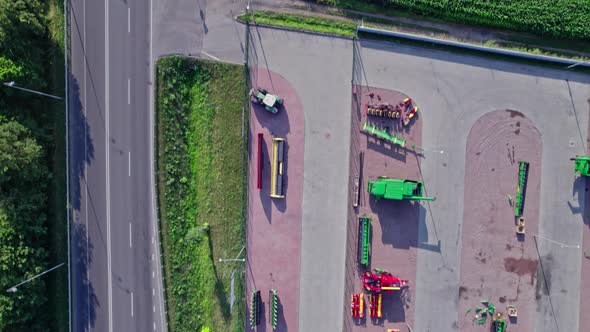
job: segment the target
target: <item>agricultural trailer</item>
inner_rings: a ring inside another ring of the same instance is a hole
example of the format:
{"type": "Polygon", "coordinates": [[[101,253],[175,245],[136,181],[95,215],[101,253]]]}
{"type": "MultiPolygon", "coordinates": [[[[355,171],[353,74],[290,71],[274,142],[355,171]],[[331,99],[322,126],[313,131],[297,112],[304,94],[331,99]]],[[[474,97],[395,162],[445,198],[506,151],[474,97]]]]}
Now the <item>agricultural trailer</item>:
{"type": "Polygon", "coordinates": [[[284,158],[285,144],[286,142],[284,138],[273,138],[272,145],[272,157],[271,174],[271,178],[270,197],[275,198],[284,198],[284,188],[283,184],[284,170],[284,158]]]}
{"type": "Polygon", "coordinates": [[[251,89],[249,94],[250,96],[250,100],[254,103],[264,106],[266,110],[273,114],[278,113],[278,107],[283,105],[283,99],[276,95],[270,94],[266,89],[260,88],[255,89],[251,89]]]}
{"type": "Polygon", "coordinates": [[[417,200],[434,201],[434,198],[423,196],[423,183],[417,181],[400,179],[394,179],[381,176],[375,181],[368,180],[367,191],[376,198],[376,202],[382,199],[393,200],[417,200]]]}
{"type": "Polygon", "coordinates": [[[357,255],[358,263],[362,266],[368,266],[369,264],[371,240],[370,238],[371,234],[371,225],[370,218],[365,216],[358,217],[358,248],[357,255]]]}
{"type": "Polygon", "coordinates": [[[353,318],[357,318],[361,319],[364,318],[365,313],[364,310],[364,294],[362,293],[356,293],[358,294],[353,293],[351,296],[351,314],[353,318]]]}

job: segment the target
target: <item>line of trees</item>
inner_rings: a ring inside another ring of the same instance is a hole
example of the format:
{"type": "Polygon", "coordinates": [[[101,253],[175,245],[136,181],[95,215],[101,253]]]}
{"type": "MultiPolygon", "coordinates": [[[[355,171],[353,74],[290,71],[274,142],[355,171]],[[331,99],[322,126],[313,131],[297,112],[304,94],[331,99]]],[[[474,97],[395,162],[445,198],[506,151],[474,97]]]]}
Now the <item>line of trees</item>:
{"type": "MultiPolygon", "coordinates": [[[[2,87],[0,91],[0,331],[46,331],[49,317],[42,306],[47,303],[46,287],[43,278],[36,279],[14,293],[7,293],[6,289],[13,286],[21,281],[47,269],[48,249],[47,227],[48,187],[52,177],[49,169],[51,152],[53,148],[51,113],[46,100],[8,88],[2,87]]],[[[0,0],[0,82],[13,81],[34,90],[46,90],[51,46],[47,24],[48,1],[34,0],[0,0]]]]}

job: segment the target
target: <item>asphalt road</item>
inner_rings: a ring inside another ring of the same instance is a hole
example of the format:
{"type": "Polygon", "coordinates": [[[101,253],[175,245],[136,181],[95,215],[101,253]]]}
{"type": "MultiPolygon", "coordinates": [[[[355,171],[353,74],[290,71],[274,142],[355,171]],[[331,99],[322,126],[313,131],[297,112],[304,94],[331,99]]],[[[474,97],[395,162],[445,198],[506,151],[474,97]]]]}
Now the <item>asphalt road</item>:
{"type": "Polygon", "coordinates": [[[156,232],[153,169],[153,111],[151,45],[151,1],[87,0],[72,0],[70,16],[71,57],[69,99],[71,203],[73,214],[72,255],[73,331],[165,331],[165,323],[158,238],[156,232]]]}

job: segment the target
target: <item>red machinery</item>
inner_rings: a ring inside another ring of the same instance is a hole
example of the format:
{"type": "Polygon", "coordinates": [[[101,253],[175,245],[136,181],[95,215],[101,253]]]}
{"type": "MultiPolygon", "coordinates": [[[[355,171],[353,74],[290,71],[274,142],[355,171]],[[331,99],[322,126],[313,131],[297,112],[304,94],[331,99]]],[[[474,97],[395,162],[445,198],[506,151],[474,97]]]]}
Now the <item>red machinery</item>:
{"type": "Polygon", "coordinates": [[[369,292],[374,293],[380,293],[384,291],[388,293],[399,290],[408,286],[408,280],[402,280],[383,270],[375,269],[375,272],[365,271],[363,278],[363,285],[365,289],[369,292]]]}
{"type": "Polygon", "coordinates": [[[382,294],[369,294],[369,302],[370,314],[371,318],[382,318],[382,294]]]}
{"type": "Polygon", "coordinates": [[[418,107],[414,105],[411,98],[405,98],[403,101],[395,105],[392,105],[388,103],[366,104],[366,114],[369,115],[389,118],[394,119],[399,119],[404,125],[408,125],[410,120],[418,111],[418,107]]]}
{"type": "Polygon", "coordinates": [[[352,294],[351,297],[351,313],[353,318],[364,318],[365,313],[364,310],[364,295],[363,293],[360,293],[356,294],[352,294]]]}
{"type": "Polygon", "coordinates": [[[262,185],[261,181],[262,175],[262,151],[263,137],[263,133],[258,132],[258,139],[257,160],[257,189],[260,190],[262,185]]]}

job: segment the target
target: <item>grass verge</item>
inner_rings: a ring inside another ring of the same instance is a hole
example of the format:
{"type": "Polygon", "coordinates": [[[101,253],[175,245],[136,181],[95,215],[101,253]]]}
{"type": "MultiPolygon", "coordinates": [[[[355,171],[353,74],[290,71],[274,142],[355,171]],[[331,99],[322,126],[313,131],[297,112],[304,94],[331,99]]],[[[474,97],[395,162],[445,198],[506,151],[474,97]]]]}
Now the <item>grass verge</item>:
{"type": "MultiPolygon", "coordinates": [[[[50,162],[49,166],[53,175],[51,180],[49,193],[48,208],[49,267],[51,267],[67,261],[67,251],[68,241],[66,229],[67,223],[66,208],[67,204],[66,191],[66,173],[65,108],[64,102],[51,102],[53,137],[53,146],[50,150],[50,162]]],[[[63,4],[60,0],[49,1],[48,26],[51,48],[49,52],[50,64],[48,71],[51,93],[60,96],[65,96],[64,71],[64,29],[63,4]]],[[[48,294],[47,311],[51,317],[49,330],[63,332],[68,331],[68,266],[64,266],[47,275],[47,286],[48,294]]]]}
{"type": "MultiPolygon", "coordinates": [[[[257,24],[287,28],[302,31],[334,35],[350,38],[354,36],[358,22],[354,22],[342,20],[306,15],[280,13],[269,11],[255,11],[254,17],[257,24]]],[[[512,44],[496,42],[478,43],[471,42],[471,44],[491,47],[534,54],[553,56],[572,59],[580,61],[586,61],[590,59],[585,57],[580,57],[572,53],[529,47],[512,45],[512,44]]],[[[394,25],[381,24],[386,20],[381,20],[375,21],[371,18],[365,18],[364,26],[371,27],[394,31],[400,30],[394,25]]],[[[238,18],[239,21],[244,22],[248,20],[253,23],[253,14],[241,14],[238,18]]],[[[465,42],[435,33],[428,33],[428,36],[448,40],[465,42]]],[[[386,40],[391,38],[364,34],[361,37],[372,39],[386,40]]]]}
{"type": "Polygon", "coordinates": [[[195,59],[172,56],[160,60],[157,65],[157,171],[159,212],[166,282],[166,292],[170,331],[244,331],[244,281],[243,266],[236,262],[219,263],[219,258],[235,258],[245,244],[244,183],[246,141],[242,133],[242,121],[249,122],[243,116],[245,76],[243,66],[225,64],[195,59]],[[233,310],[231,310],[231,285],[232,273],[235,277],[233,310]]]}

